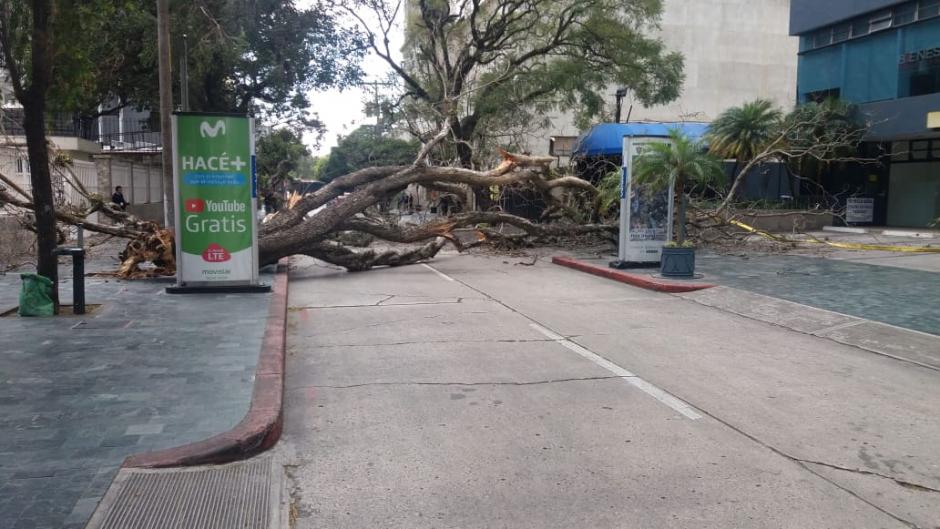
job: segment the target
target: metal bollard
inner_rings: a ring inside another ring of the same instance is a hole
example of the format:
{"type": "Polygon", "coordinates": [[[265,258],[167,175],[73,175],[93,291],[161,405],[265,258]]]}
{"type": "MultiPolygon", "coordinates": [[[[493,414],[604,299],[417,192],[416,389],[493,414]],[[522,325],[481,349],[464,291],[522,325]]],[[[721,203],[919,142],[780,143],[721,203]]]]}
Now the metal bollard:
{"type": "Polygon", "coordinates": [[[66,255],[72,257],[73,271],[73,314],[85,314],[86,309],[84,275],[84,263],[85,249],[78,247],[58,247],[55,253],[58,255],[66,255]]]}

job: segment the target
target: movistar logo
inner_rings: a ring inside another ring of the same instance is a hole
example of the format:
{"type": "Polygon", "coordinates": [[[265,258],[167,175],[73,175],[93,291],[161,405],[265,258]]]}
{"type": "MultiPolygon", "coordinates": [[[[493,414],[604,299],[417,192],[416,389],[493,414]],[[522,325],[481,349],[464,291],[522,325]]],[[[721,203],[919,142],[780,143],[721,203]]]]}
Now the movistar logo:
{"type": "Polygon", "coordinates": [[[203,121],[200,126],[200,133],[203,138],[209,137],[214,138],[221,132],[222,136],[226,134],[226,126],[224,121],[218,120],[214,126],[209,124],[207,121],[203,121]]]}

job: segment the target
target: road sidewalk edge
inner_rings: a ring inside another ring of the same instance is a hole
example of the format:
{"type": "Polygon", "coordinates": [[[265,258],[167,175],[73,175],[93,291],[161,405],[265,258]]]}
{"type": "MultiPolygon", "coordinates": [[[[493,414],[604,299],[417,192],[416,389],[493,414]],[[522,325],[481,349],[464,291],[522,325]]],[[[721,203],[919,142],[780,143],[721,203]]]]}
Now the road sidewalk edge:
{"type": "Polygon", "coordinates": [[[648,275],[631,273],[596,265],[569,257],[561,256],[556,256],[551,259],[554,264],[562,266],[645,289],[667,293],[683,293],[712,288],[718,285],[713,284],[661,279],[648,275]]]}
{"type": "Polygon", "coordinates": [[[278,263],[258,362],[250,407],[244,418],[232,429],[204,440],[172,448],[128,456],[123,463],[121,468],[164,468],[226,463],[249,458],[270,448],[280,439],[283,423],[283,398],[287,319],[289,260],[285,258],[278,263]]]}

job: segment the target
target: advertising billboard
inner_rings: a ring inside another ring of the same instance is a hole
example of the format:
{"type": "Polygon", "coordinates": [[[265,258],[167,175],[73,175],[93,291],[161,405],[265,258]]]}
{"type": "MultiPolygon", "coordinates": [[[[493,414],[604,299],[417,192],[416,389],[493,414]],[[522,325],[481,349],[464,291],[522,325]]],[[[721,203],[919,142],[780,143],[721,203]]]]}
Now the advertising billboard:
{"type": "Polygon", "coordinates": [[[256,285],[258,281],[258,264],[256,218],[257,200],[252,119],[245,116],[189,113],[177,113],[174,117],[174,169],[176,194],[177,278],[179,287],[256,285]]]}

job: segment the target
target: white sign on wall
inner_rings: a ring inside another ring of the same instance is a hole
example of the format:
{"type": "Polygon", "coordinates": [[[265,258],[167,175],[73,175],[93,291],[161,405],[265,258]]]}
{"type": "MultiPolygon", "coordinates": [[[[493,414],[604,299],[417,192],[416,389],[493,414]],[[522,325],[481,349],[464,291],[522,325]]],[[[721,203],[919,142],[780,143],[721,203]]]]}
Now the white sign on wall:
{"type": "Polygon", "coordinates": [[[846,212],[846,223],[872,223],[874,216],[874,198],[851,197],[847,199],[846,212]]]}

